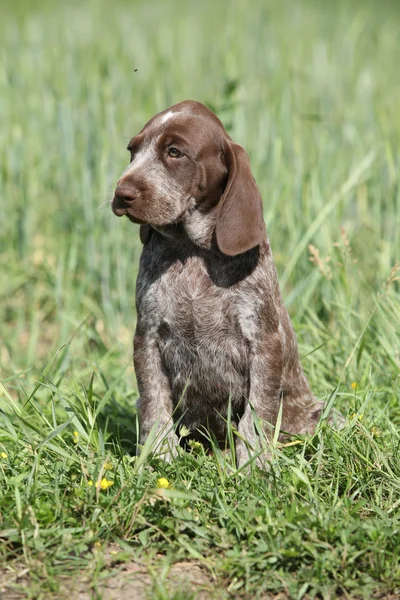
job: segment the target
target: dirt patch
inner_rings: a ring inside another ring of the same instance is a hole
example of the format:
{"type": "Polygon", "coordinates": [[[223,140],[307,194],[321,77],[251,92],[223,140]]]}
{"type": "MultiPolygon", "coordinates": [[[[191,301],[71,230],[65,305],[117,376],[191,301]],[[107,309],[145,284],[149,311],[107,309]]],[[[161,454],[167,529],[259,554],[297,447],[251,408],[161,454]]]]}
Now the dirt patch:
{"type": "Polygon", "coordinates": [[[0,600],[19,600],[26,597],[29,584],[29,569],[15,565],[14,566],[0,567],[0,600]]]}
{"type": "MultiPolygon", "coordinates": [[[[122,571],[108,579],[102,595],[102,600],[146,600],[152,597],[152,592],[159,586],[167,590],[171,596],[180,592],[182,597],[189,597],[195,594],[197,600],[208,600],[215,597],[215,589],[212,581],[200,566],[191,562],[179,562],[171,566],[167,573],[156,572],[151,575],[139,565],[132,563],[125,564],[122,571]]],[[[87,600],[83,596],[80,600],[87,600]]]]}
{"type": "MultiPolygon", "coordinates": [[[[194,562],[179,562],[167,567],[153,570],[133,561],[129,561],[113,568],[108,568],[102,578],[101,574],[96,583],[84,573],[80,576],[58,578],[59,590],[55,594],[50,591],[40,593],[40,598],[63,600],[91,600],[148,600],[154,597],[154,593],[158,589],[166,591],[171,598],[178,593],[180,598],[196,598],[196,600],[210,600],[216,598],[223,598],[224,594],[218,593],[214,582],[204,568],[194,562]]],[[[0,569],[0,600],[21,600],[25,598],[35,598],[36,595],[29,578],[29,569],[15,566],[0,569]]]]}
{"type": "MultiPolygon", "coordinates": [[[[29,569],[22,565],[14,564],[0,567],[0,600],[32,600],[38,598],[45,600],[151,600],[155,597],[174,598],[178,600],[227,600],[231,598],[248,598],[248,596],[230,592],[213,579],[209,572],[198,561],[183,561],[170,565],[159,563],[153,568],[132,560],[116,564],[109,562],[109,553],[106,551],[105,569],[95,580],[85,572],[59,577],[56,586],[47,585],[45,580],[32,582],[29,575],[29,569]],[[50,591],[52,587],[58,591],[50,591]]],[[[282,592],[276,594],[263,593],[259,600],[289,600],[290,596],[282,592]]],[[[371,596],[376,600],[398,600],[400,595],[391,593],[378,593],[371,596]]],[[[362,600],[359,596],[345,596],[344,597],[354,600],[362,600]]],[[[303,600],[311,600],[307,594],[303,600]]]]}

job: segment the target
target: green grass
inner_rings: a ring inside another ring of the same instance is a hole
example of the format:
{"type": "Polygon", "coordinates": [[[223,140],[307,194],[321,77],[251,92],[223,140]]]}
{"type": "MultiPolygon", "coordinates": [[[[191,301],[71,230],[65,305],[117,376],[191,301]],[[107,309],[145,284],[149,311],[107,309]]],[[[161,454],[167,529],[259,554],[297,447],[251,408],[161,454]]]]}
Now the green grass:
{"type": "Polygon", "coordinates": [[[0,577],[5,574],[14,593],[33,598],[59,597],[79,571],[94,598],[102,598],[108,575],[133,558],[150,571],[149,598],[190,598],[189,591],[168,591],[167,565],[193,559],[210,579],[210,597],[255,598],[283,594],[279,598],[368,598],[400,593],[400,340],[400,293],[395,264],[400,258],[400,48],[399,43],[400,9],[395,2],[252,1],[215,2],[48,2],[1,3],[0,116],[0,577]],[[111,216],[107,200],[128,159],[125,143],[156,112],[187,97],[207,103],[218,113],[234,139],[246,147],[264,200],[265,216],[282,287],[298,336],[304,366],[317,397],[331,399],[347,418],[345,429],[337,433],[322,425],[313,437],[275,450],[269,474],[254,469],[251,476],[236,472],[228,454],[183,453],[169,466],[149,454],[139,461],[132,456],[136,434],[136,389],[131,357],[131,340],[135,324],[134,293],[140,246],[137,227],[111,216]],[[166,476],[173,486],[161,496],[155,492],[157,477],[166,476]],[[101,492],[87,483],[104,476],[115,483],[101,492]],[[117,554],[105,558],[112,542],[117,554]]]}

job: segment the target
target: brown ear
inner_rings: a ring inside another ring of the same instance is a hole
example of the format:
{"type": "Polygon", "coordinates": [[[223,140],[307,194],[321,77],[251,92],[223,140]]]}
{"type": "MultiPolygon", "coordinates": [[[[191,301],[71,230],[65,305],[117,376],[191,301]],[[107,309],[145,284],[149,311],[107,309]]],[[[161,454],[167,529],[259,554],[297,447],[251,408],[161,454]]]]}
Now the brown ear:
{"type": "Polygon", "coordinates": [[[151,226],[147,224],[144,224],[140,225],[140,239],[143,245],[149,240],[151,233],[151,226]]]}
{"type": "Polygon", "coordinates": [[[263,217],[263,211],[261,195],[251,172],[248,155],[242,147],[227,140],[224,150],[224,155],[228,169],[228,178],[225,190],[220,200],[220,208],[216,224],[216,240],[219,248],[224,254],[232,256],[239,254],[259,245],[267,237],[263,217]]]}

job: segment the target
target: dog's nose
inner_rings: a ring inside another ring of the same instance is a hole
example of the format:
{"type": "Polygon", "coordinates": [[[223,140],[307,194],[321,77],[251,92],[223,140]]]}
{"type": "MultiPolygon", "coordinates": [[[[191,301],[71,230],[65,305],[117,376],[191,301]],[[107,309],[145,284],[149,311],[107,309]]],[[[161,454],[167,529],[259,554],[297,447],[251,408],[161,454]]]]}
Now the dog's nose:
{"type": "Polygon", "coordinates": [[[112,210],[117,216],[121,216],[125,215],[127,210],[132,204],[135,200],[137,195],[135,190],[129,187],[123,186],[117,186],[112,203],[112,210]]]}
{"type": "Polygon", "coordinates": [[[135,189],[131,187],[126,186],[118,185],[115,191],[115,197],[119,200],[122,205],[130,206],[136,198],[137,194],[135,189]]]}

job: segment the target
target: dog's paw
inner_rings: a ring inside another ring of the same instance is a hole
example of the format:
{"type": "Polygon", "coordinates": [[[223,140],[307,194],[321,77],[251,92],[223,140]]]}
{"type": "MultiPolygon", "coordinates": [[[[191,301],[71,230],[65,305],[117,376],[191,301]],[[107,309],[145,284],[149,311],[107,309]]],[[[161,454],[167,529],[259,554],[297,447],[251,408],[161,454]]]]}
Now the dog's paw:
{"type": "Polygon", "coordinates": [[[170,463],[178,456],[179,452],[179,442],[177,436],[171,432],[164,437],[161,441],[157,448],[156,452],[157,456],[166,462],[170,463]]]}
{"type": "Polygon", "coordinates": [[[240,443],[236,442],[236,460],[238,469],[243,469],[247,472],[251,471],[251,466],[254,465],[267,472],[270,468],[271,452],[266,448],[261,448],[259,443],[256,444],[254,449],[250,449],[249,446],[240,439],[240,443]]]}

